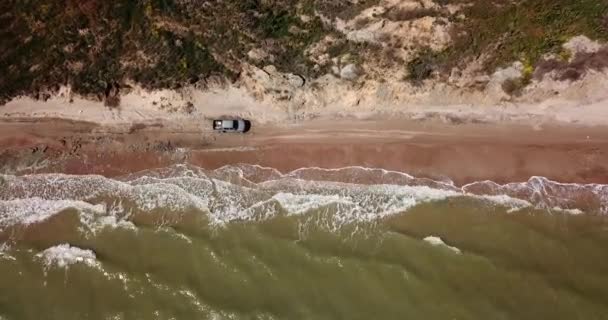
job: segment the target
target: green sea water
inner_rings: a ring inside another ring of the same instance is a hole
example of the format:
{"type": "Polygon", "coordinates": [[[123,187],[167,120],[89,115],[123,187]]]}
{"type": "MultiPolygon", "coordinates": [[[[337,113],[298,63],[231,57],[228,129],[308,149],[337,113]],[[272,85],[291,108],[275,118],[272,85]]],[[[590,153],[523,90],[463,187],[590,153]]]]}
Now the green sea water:
{"type": "Polygon", "coordinates": [[[159,218],[144,214],[131,218],[136,228],[106,227],[90,235],[79,231],[80,223],[74,210],[67,210],[34,227],[16,228],[11,231],[13,239],[19,239],[0,257],[0,316],[4,319],[608,319],[608,220],[600,215],[575,215],[527,209],[508,214],[505,208],[487,205],[474,200],[457,198],[417,206],[409,211],[371,223],[348,224],[335,231],[327,227],[330,217],[324,212],[312,212],[298,217],[278,216],[264,221],[250,222],[233,222],[221,227],[213,227],[198,213],[186,213],[163,222],[159,218]],[[56,264],[47,265],[38,253],[60,243],[95,252],[95,265],[78,262],[61,267],[56,264]],[[440,237],[447,245],[434,245],[422,239],[431,236],[440,237]]]}
{"type": "Polygon", "coordinates": [[[533,176],[528,182],[503,185],[485,182],[459,187],[447,182],[419,179],[403,173],[356,167],[337,169],[306,168],[287,173],[252,165],[228,166],[215,170],[180,165],[111,178],[89,175],[44,174],[24,176],[0,175],[0,319],[442,319],[608,319],[608,186],[564,184],[533,176]]]}

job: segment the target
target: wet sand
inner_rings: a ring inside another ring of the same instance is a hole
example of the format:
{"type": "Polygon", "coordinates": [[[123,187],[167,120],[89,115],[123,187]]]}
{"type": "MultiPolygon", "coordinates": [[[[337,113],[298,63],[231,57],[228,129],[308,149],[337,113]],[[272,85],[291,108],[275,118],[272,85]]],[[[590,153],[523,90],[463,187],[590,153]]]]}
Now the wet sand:
{"type": "Polygon", "coordinates": [[[514,124],[448,124],[432,121],[387,120],[381,121],[342,120],[338,121],[312,121],[280,127],[257,126],[248,134],[215,134],[203,125],[201,130],[185,132],[172,130],[160,124],[154,126],[136,125],[125,127],[103,127],[92,123],[50,119],[40,120],[14,119],[10,121],[0,121],[0,172],[14,174],[38,172],[57,172],[114,176],[151,168],[163,167],[175,163],[189,163],[206,168],[213,169],[229,164],[244,163],[257,164],[287,171],[303,167],[337,168],[347,166],[364,166],[406,172],[416,176],[437,179],[449,178],[459,185],[481,180],[491,180],[501,183],[526,180],[532,176],[543,176],[556,181],[583,183],[608,183],[608,127],[550,126],[539,128],[514,124]]]}

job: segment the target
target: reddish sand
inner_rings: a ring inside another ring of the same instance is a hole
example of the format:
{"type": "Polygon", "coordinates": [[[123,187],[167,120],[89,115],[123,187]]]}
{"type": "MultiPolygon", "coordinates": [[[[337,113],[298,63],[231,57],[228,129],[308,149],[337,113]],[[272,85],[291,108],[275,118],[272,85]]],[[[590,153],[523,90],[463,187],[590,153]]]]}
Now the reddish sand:
{"type": "Polygon", "coordinates": [[[249,163],[272,167],[285,171],[311,166],[333,168],[348,166],[374,167],[406,172],[416,176],[436,178],[448,177],[459,184],[488,179],[501,183],[526,180],[531,176],[537,175],[564,182],[593,183],[608,183],[608,127],[594,127],[556,126],[536,130],[528,126],[477,124],[450,125],[431,122],[391,121],[310,122],[304,125],[281,128],[258,127],[249,134],[216,134],[206,131],[193,133],[169,132],[160,127],[139,128],[125,132],[117,132],[88,123],[51,119],[43,121],[0,122],[0,173],[58,172],[114,176],[149,168],[161,167],[176,163],[188,163],[211,169],[228,164],[249,163]]]}

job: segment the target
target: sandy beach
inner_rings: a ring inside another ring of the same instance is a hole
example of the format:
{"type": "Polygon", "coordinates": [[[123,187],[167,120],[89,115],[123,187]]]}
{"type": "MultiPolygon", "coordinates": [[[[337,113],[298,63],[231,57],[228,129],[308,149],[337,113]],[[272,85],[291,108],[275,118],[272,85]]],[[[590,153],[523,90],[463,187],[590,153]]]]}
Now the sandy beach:
{"type": "Polygon", "coordinates": [[[177,163],[187,163],[213,170],[224,165],[243,163],[272,167],[284,172],[304,167],[337,168],[351,166],[382,168],[440,180],[451,179],[457,185],[483,180],[490,180],[500,183],[528,180],[532,176],[543,176],[556,181],[583,183],[608,183],[608,129],[598,126],[546,125],[541,128],[513,123],[497,124],[472,123],[455,125],[436,121],[392,120],[314,120],[292,125],[274,126],[266,124],[258,125],[248,134],[220,134],[212,132],[208,123],[201,122],[200,127],[189,131],[181,131],[158,125],[134,125],[126,130],[89,122],[55,119],[12,118],[0,121],[0,170],[4,173],[60,172],[78,174],[99,174],[110,177],[146,169],[162,167],[177,163]]]}

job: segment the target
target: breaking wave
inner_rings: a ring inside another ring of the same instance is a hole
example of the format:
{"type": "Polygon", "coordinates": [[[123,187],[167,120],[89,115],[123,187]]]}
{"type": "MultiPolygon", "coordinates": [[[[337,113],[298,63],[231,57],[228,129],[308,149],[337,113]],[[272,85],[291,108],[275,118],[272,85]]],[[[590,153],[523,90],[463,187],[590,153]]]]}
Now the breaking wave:
{"type": "Polygon", "coordinates": [[[329,213],[336,226],[352,223],[371,221],[406,211],[418,204],[457,197],[468,197],[517,210],[527,207],[565,211],[570,213],[591,212],[608,213],[608,185],[590,184],[585,185],[560,183],[541,177],[532,177],[526,182],[500,185],[491,181],[481,181],[457,187],[450,181],[437,181],[425,178],[417,178],[405,173],[362,167],[349,167],[337,169],[303,168],[284,174],[274,169],[253,165],[233,165],[211,170],[188,165],[175,165],[169,167],[143,171],[112,179],[97,175],[40,174],[19,176],[0,175],[0,231],[12,226],[38,223],[68,209],[79,211],[80,222],[92,230],[107,226],[132,227],[128,220],[133,213],[160,210],[179,213],[190,211],[200,212],[206,215],[211,225],[221,225],[234,221],[258,221],[278,215],[303,215],[314,211],[329,213]]]}
{"type": "Polygon", "coordinates": [[[447,248],[448,249],[455,253],[460,254],[461,250],[455,247],[447,245],[440,237],[434,236],[429,236],[422,239],[425,241],[434,246],[438,246],[447,248]]]}
{"type": "Polygon", "coordinates": [[[61,244],[46,249],[35,256],[42,260],[46,268],[57,267],[62,268],[66,268],[74,264],[82,264],[94,268],[101,268],[100,263],[97,261],[95,253],[91,250],[83,249],[71,246],[68,244],[61,244]]]}

